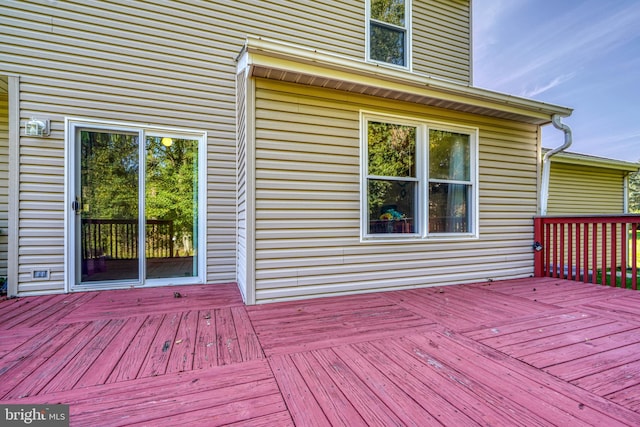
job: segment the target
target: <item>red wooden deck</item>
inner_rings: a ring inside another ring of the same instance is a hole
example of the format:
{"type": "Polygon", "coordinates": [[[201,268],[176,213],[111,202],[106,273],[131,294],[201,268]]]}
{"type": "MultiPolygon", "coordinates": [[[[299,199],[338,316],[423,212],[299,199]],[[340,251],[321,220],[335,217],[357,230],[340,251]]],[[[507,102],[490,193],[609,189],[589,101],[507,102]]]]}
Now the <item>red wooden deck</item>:
{"type": "Polygon", "coordinates": [[[69,403],[72,425],[249,425],[253,426],[362,425],[640,425],[640,292],[549,278],[529,279],[329,298],[244,307],[234,284],[108,291],[24,298],[0,302],[0,403],[69,403]]]}

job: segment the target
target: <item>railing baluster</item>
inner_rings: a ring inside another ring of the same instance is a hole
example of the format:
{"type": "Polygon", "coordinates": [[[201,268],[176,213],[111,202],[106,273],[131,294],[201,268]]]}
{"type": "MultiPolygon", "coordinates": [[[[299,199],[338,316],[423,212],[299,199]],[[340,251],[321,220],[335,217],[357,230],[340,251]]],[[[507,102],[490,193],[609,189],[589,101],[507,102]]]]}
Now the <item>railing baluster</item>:
{"type": "Polygon", "coordinates": [[[589,224],[585,222],[583,232],[584,251],[583,249],[583,268],[584,270],[583,275],[583,282],[586,283],[589,281],[589,269],[590,271],[589,262],[589,224]]]}
{"type": "Polygon", "coordinates": [[[632,270],[631,272],[632,276],[631,282],[633,290],[637,290],[637,264],[638,262],[637,243],[638,223],[633,223],[632,226],[631,247],[632,247],[631,253],[632,259],[631,258],[632,270]]]}
{"type": "Polygon", "coordinates": [[[606,238],[607,234],[606,227],[606,223],[601,223],[601,252],[600,256],[601,278],[601,284],[606,286],[606,259],[607,261],[606,238]]]}
{"type": "Polygon", "coordinates": [[[567,246],[568,251],[567,258],[567,270],[568,274],[567,277],[570,281],[574,279],[573,274],[573,265],[574,267],[573,258],[573,224],[568,222],[567,227],[567,241],[568,239],[567,246]]]}
{"type": "Polygon", "coordinates": [[[545,226],[546,231],[545,232],[545,240],[544,244],[545,258],[545,277],[550,277],[554,273],[550,269],[550,255],[552,250],[551,243],[551,225],[547,223],[545,226]]]}
{"type": "Polygon", "coordinates": [[[555,266],[558,268],[559,277],[563,279],[565,278],[564,269],[565,244],[565,224],[561,222],[560,227],[560,239],[559,244],[560,248],[559,253],[559,264],[555,266]]]}
{"type": "Polygon", "coordinates": [[[574,280],[578,281],[582,280],[581,267],[581,224],[577,223],[575,226],[575,258],[576,262],[575,275],[574,280]]]}
{"type": "Polygon", "coordinates": [[[617,287],[617,266],[617,227],[616,223],[610,223],[611,242],[610,265],[610,271],[609,275],[610,279],[610,286],[617,287]]]}
{"type": "Polygon", "coordinates": [[[627,256],[628,234],[628,228],[626,224],[621,224],[620,235],[620,248],[621,252],[620,256],[621,264],[621,287],[625,290],[627,287],[627,276],[626,272],[627,266],[627,256]]]}

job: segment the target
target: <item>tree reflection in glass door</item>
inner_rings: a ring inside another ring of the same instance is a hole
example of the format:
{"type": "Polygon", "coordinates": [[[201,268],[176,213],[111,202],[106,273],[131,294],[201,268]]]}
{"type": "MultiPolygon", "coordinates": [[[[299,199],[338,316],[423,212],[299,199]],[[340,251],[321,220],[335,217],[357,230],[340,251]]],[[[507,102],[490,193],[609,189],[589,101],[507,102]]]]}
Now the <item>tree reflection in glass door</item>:
{"type": "Polygon", "coordinates": [[[80,228],[79,259],[81,266],[81,282],[112,281],[117,280],[139,280],[138,220],[139,210],[139,133],[81,130],[79,134],[80,140],[80,186],[76,212],[81,220],[76,222],[80,228]]]}
{"type": "Polygon", "coordinates": [[[161,278],[197,276],[197,255],[198,217],[198,140],[185,139],[166,136],[147,136],[146,141],[145,217],[146,231],[146,277],[150,279],[161,278]]]}

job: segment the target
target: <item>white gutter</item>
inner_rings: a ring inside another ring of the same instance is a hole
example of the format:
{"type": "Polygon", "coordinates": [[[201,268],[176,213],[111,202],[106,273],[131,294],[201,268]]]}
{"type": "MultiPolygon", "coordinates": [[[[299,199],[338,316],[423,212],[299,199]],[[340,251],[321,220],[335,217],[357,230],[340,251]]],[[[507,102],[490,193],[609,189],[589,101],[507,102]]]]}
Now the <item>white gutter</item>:
{"type": "Polygon", "coordinates": [[[564,143],[560,146],[546,153],[545,154],[542,161],[542,177],[540,197],[540,206],[541,204],[540,213],[542,215],[546,215],[548,202],[550,177],[550,158],[554,155],[565,150],[571,146],[572,142],[572,132],[569,126],[561,122],[562,116],[555,114],[552,117],[552,123],[554,127],[564,132],[564,143]]]}

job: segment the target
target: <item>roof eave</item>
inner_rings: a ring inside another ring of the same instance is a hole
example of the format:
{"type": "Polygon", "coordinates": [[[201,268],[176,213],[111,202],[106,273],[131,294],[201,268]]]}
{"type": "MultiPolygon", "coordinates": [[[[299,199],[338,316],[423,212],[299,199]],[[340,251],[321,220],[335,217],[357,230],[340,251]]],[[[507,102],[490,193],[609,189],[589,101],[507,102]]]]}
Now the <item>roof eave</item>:
{"type": "Polygon", "coordinates": [[[249,37],[238,58],[240,67],[247,67],[251,76],[298,83],[417,103],[471,113],[541,125],[550,123],[552,115],[569,116],[573,110],[569,108],[505,94],[419,74],[382,65],[353,60],[347,57],[322,52],[285,43],[272,41],[256,37],[249,37]]]}
{"type": "Polygon", "coordinates": [[[551,158],[552,162],[567,164],[571,164],[592,167],[598,167],[602,168],[632,172],[640,171],[640,163],[630,162],[620,160],[594,156],[571,152],[561,152],[551,158]]]}

